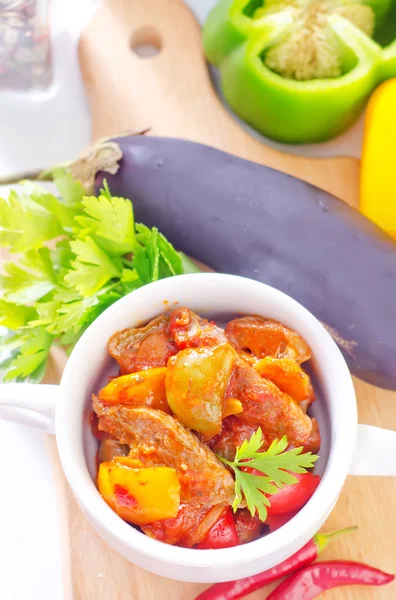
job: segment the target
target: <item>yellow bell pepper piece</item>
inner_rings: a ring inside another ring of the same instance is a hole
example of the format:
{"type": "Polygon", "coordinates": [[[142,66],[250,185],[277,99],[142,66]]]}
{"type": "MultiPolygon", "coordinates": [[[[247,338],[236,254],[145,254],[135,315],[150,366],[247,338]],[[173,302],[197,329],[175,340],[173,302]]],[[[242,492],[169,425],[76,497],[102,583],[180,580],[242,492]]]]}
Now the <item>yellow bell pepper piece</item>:
{"type": "Polygon", "coordinates": [[[155,409],[159,409],[166,412],[170,412],[165,393],[165,378],[167,369],[164,367],[160,367],[129,374],[118,377],[109,382],[99,393],[99,399],[105,404],[121,404],[129,406],[138,405],[145,405],[155,409]]]}
{"type": "Polygon", "coordinates": [[[369,218],[387,232],[396,237],[396,79],[392,79],[379,86],[372,96],[369,102],[366,115],[361,168],[360,207],[363,214],[369,218]]]}
{"type": "Polygon", "coordinates": [[[113,459],[115,463],[137,469],[138,468],[143,468],[144,466],[143,462],[141,460],[128,456],[117,456],[113,459]]]}
{"type": "Polygon", "coordinates": [[[117,513],[116,503],[112,487],[110,483],[109,476],[110,465],[113,465],[112,461],[107,462],[100,463],[98,474],[98,485],[99,491],[102,496],[108,505],[117,513]]]}
{"type": "MultiPolygon", "coordinates": [[[[121,518],[131,523],[141,526],[157,521],[175,517],[178,513],[180,502],[180,485],[176,470],[168,467],[134,468],[128,466],[128,456],[123,459],[100,463],[98,478],[98,488],[105,501],[121,518]]],[[[135,464],[132,459],[131,464],[135,464]]]]}
{"type": "Polygon", "coordinates": [[[225,418],[229,416],[239,414],[243,412],[243,406],[241,401],[237,399],[233,398],[228,398],[225,400],[225,404],[223,412],[223,418],[225,418]]]}

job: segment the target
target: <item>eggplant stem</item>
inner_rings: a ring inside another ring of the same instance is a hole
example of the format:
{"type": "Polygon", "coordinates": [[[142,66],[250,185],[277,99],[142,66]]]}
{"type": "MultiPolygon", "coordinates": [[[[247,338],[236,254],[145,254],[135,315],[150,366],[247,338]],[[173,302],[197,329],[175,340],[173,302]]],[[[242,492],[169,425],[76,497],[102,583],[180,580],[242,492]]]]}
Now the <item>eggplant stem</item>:
{"type": "MultiPolygon", "coordinates": [[[[91,191],[94,183],[90,181],[91,172],[90,166],[95,166],[95,159],[99,159],[96,171],[103,170],[112,174],[112,169],[119,170],[113,164],[107,165],[107,159],[109,155],[105,152],[111,148],[111,139],[137,135],[145,135],[151,131],[151,127],[147,127],[142,129],[126,131],[106,138],[102,138],[85,149],[77,160],[34,171],[18,173],[13,173],[4,177],[0,178],[0,185],[6,185],[17,184],[24,180],[45,181],[53,181],[53,172],[58,168],[64,168],[69,170],[74,177],[82,182],[87,191],[91,191]],[[101,161],[103,155],[105,163],[102,168],[101,161]]],[[[114,160],[119,153],[115,152],[114,160]]],[[[118,144],[113,145],[118,147],[118,144]]]]}

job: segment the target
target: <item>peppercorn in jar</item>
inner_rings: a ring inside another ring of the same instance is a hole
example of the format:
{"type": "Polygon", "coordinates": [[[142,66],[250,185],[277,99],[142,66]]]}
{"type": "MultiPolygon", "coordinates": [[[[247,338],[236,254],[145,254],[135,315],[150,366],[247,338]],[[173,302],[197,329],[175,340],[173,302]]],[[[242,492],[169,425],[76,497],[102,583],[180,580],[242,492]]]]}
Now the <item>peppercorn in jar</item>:
{"type": "Polygon", "coordinates": [[[49,0],[0,0],[0,92],[12,92],[43,91],[51,85],[52,76],[50,53],[50,43],[48,19],[49,0]]]}

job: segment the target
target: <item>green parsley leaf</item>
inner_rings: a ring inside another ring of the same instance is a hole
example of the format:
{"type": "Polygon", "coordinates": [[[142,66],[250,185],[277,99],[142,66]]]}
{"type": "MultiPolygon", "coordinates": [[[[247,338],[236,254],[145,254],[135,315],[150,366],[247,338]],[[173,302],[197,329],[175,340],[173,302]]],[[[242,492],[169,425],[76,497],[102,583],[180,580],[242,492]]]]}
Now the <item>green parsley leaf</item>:
{"type": "Polygon", "coordinates": [[[97,296],[98,302],[92,305],[89,311],[87,311],[83,320],[82,321],[82,329],[79,329],[81,333],[105,310],[115,302],[124,296],[123,294],[109,288],[107,292],[104,288],[97,296]]]}
{"type": "Polygon", "coordinates": [[[158,232],[157,228],[150,229],[137,223],[136,228],[139,233],[137,237],[140,244],[135,249],[132,263],[138,274],[143,284],[158,280],[159,276],[159,259],[160,257],[158,245],[158,232]],[[143,227],[145,231],[143,232],[143,227]]]}
{"type": "Polygon", "coordinates": [[[37,204],[41,206],[48,211],[57,222],[62,229],[64,233],[71,233],[76,227],[75,217],[81,213],[81,202],[74,204],[68,204],[64,202],[62,198],[58,198],[43,187],[34,182],[26,180],[20,183],[25,198],[27,196],[37,204]]]}
{"type": "Polygon", "coordinates": [[[8,346],[14,344],[19,345],[19,351],[17,355],[13,357],[7,366],[7,371],[4,377],[5,382],[13,380],[37,382],[41,380],[44,374],[47,361],[52,340],[52,336],[46,332],[43,328],[36,328],[13,337],[8,340],[8,346]]]}
{"type": "Polygon", "coordinates": [[[108,184],[106,179],[104,179],[103,182],[103,188],[100,189],[100,195],[104,196],[109,199],[113,198],[112,197],[108,184]]]}
{"type": "Polygon", "coordinates": [[[126,268],[122,270],[121,281],[122,285],[123,295],[127,294],[142,286],[143,284],[136,269],[130,268],[126,268]]]}
{"type": "Polygon", "coordinates": [[[64,239],[56,244],[53,248],[50,249],[50,258],[54,272],[55,272],[56,280],[61,287],[63,282],[64,277],[67,273],[72,267],[72,262],[75,258],[75,255],[72,250],[70,245],[70,241],[64,239]]]}
{"type": "Polygon", "coordinates": [[[107,291],[104,289],[97,295],[67,304],[62,305],[58,310],[58,316],[57,325],[49,329],[56,334],[62,334],[61,338],[61,344],[69,347],[67,351],[70,351],[88,326],[107,308],[123,296],[112,289],[107,291]]]}
{"type": "Polygon", "coordinates": [[[237,448],[234,461],[229,461],[219,455],[218,458],[233,470],[235,475],[235,497],[233,505],[234,512],[237,510],[244,496],[249,510],[252,516],[257,512],[260,520],[265,521],[267,514],[266,506],[270,506],[270,501],[267,496],[275,494],[285,485],[289,485],[299,481],[292,473],[305,473],[307,469],[312,467],[319,457],[309,452],[302,454],[303,447],[286,451],[288,444],[286,436],[279,440],[275,440],[265,452],[261,450],[264,442],[262,432],[260,428],[249,439],[244,441],[241,446],[237,448]],[[261,476],[246,472],[247,467],[262,472],[261,476]]]}
{"type": "Polygon", "coordinates": [[[235,460],[240,461],[245,459],[249,459],[257,453],[261,448],[263,444],[263,438],[261,428],[258,428],[252,435],[249,440],[245,439],[241,445],[241,446],[237,448],[236,453],[235,460]]]}
{"type": "Polygon", "coordinates": [[[156,227],[150,228],[142,224],[136,224],[138,245],[134,252],[132,263],[138,274],[143,284],[163,278],[183,273],[183,268],[182,259],[180,255],[159,231],[156,227]]]}
{"type": "Polygon", "coordinates": [[[140,281],[139,276],[136,270],[132,268],[127,268],[122,270],[122,273],[121,278],[124,283],[136,283],[140,281]]]}
{"type": "Polygon", "coordinates": [[[265,473],[273,481],[276,486],[281,487],[286,484],[296,483],[295,479],[289,472],[300,474],[306,472],[306,469],[312,467],[317,458],[310,452],[302,454],[303,448],[295,448],[286,452],[287,442],[287,438],[283,437],[280,441],[274,441],[265,453],[257,452],[249,461],[249,466],[265,473]]]}
{"type": "Polygon", "coordinates": [[[26,325],[26,323],[34,318],[37,314],[34,308],[28,306],[16,305],[7,301],[0,299],[0,325],[6,327],[11,330],[17,330],[26,325]]]}
{"type": "Polygon", "coordinates": [[[244,496],[246,501],[247,507],[253,517],[257,511],[260,520],[265,521],[267,514],[266,506],[270,506],[270,502],[264,494],[275,494],[279,490],[264,477],[250,474],[240,471],[236,471],[235,478],[236,492],[234,501],[232,507],[235,512],[239,506],[244,496]]]}
{"type": "Polygon", "coordinates": [[[10,261],[4,264],[5,275],[0,277],[0,288],[3,292],[4,298],[8,301],[16,304],[29,306],[52,291],[56,286],[55,276],[50,258],[50,254],[48,248],[42,248],[38,250],[29,250],[21,257],[18,264],[10,261]]]}
{"type": "Polygon", "coordinates": [[[67,168],[55,168],[52,173],[54,182],[62,197],[63,201],[66,205],[71,207],[80,206],[85,193],[82,183],[73,178],[73,177],[67,168]]]}
{"type": "Polygon", "coordinates": [[[94,197],[84,197],[82,203],[84,210],[84,215],[76,217],[77,221],[82,228],[80,236],[85,235],[91,236],[102,249],[112,256],[120,256],[132,252],[136,245],[133,210],[131,202],[123,198],[100,195],[98,198],[94,197]]]}
{"type": "Polygon", "coordinates": [[[19,335],[14,332],[1,327],[0,330],[0,382],[3,380],[9,369],[10,365],[15,358],[18,354],[23,343],[19,335]]]}
{"type": "Polygon", "coordinates": [[[35,310],[38,317],[34,318],[29,322],[28,327],[32,328],[44,326],[51,334],[50,327],[55,325],[58,317],[57,311],[60,305],[59,301],[54,300],[50,300],[46,302],[37,302],[35,305],[35,310]]]}
{"type": "Polygon", "coordinates": [[[173,247],[167,239],[160,233],[158,233],[158,246],[160,257],[160,278],[182,274],[183,270],[182,259],[180,255],[173,247]]]}
{"type": "Polygon", "coordinates": [[[70,331],[76,334],[82,328],[87,317],[87,312],[99,302],[97,295],[85,298],[69,303],[64,303],[59,306],[56,311],[56,320],[47,328],[50,332],[57,335],[61,335],[65,332],[70,331]]]}
{"type": "Polygon", "coordinates": [[[194,261],[187,256],[187,255],[182,252],[179,252],[182,262],[182,271],[184,274],[193,273],[198,273],[201,271],[200,270],[194,261]]]}
{"type": "Polygon", "coordinates": [[[44,207],[37,203],[29,196],[19,194],[12,189],[7,200],[0,198],[0,245],[8,249],[13,252],[22,252],[40,247],[43,243],[52,239],[62,234],[62,230],[56,218],[44,207]]]}
{"type": "Polygon", "coordinates": [[[71,262],[72,270],[65,275],[65,283],[70,287],[74,288],[83,296],[92,296],[97,292],[112,278],[120,277],[121,273],[121,267],[114,261],[95,243],[93,239],[88,237],[84,240],[74,240],[70,245],[77,258],[71,262]]]}

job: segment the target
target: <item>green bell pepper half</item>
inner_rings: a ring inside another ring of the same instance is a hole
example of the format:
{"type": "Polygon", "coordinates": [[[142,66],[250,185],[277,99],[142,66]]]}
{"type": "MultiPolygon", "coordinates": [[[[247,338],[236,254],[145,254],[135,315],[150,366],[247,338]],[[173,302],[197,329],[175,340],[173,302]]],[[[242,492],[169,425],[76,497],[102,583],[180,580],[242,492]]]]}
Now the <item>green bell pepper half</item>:
{"type": "MultiPolygon", "coordinates": [[[[342,74],[336,77],[299,80],[286,77],[265,65],[265,54],[294,29],[295,19],[293,8],[303,0],[280,0],[274,10],[274,0],[220,0],[210,13],[204,26],[203,35],[204,48],[208,61],[219,68],[221,89],[226,100],[237,115],[265,135],[275,140],[287,143],[308,143],[325,141],[341,133],[354,123],[362,111],[368,98],[377,85],[389,78],[396,76],[396,0],[357,0],[352,6],[369,6],[374,14],[374,28],[373,39],[344,16],[330,12],[326,15],[328,30],[335,41],[342,68],[342,74]],[[259,12],[263,7],[265,15],[261,16],[259,12]],[[266,1],[270,9],[265,13],[266,1]]],[[[305,5],[309,5],[319,0],[305,0],[305,5]]],[[[341,0],[342,5],[349,3],[341,0]]]]}

